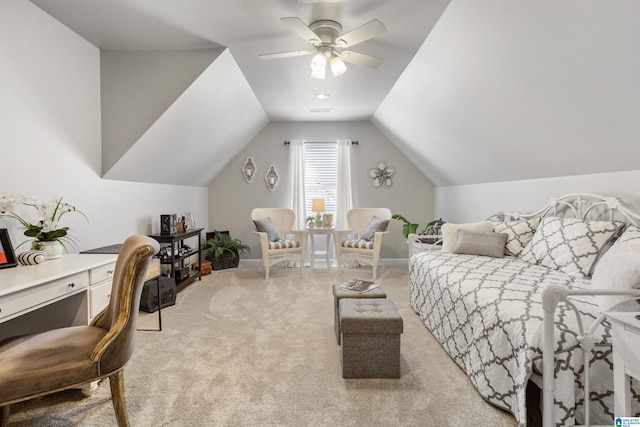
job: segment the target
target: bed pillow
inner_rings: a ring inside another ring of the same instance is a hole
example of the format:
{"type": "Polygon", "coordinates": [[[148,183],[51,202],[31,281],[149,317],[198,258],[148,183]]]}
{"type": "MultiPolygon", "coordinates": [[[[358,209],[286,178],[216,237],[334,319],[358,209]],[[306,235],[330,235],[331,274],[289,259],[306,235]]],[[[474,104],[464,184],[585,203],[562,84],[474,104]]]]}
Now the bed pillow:
{"type": "Polygon", "coordinates": [[[378,218],[374,215],[370,221],[368,225],[363,234],[362,239],[370,242],[374,241],[375,233],[378,232],[383,232],[387,230],[390,220],[378,218]]]}
{"type": "MultiPolygon", "coordinates": [[[[617,243],[602,256],[595,268],[592,277],[592,287],[595,289],[618,290],[640,289],[640,245],[631,242],[623,243],[617,243]]],[[[610,309],[612,305],[625,299],[625,296],[615,295],[600,295],[596,297],[601,311],[606,311],[610,309]]],[[[615,311],[640,311],[640,306],[637,302],[631,301],[618,307],[615,311]]]]}
{"type": "Polygon", "coordinates": [[[497,233],[506,233],[508,237],[505,247],[505,255],[518,257],[523,250],[532,239],[540,223],[540,217],[524,220],[518,220],[510,222],[495,222],[493,225],[493,231],[497,233]]]}
{"type": "Polygon", "coordinates": [[[541,221],[539,226],[531,241],[521,253],[520,258],[527,262],[558,270],[570,275],[586,278],[590,276],[592,266],[600,254],[617,235],[623,225],[619,222],[605,221],[593,221],[574,218],[545,217],[541,221]]]}
{"type": "Polygon", "coordinates": [[[476,255],[500,258],[504,257],[505,251],[505,247],[508,237],[507,233],[476,233],[463,230],[459,230],[458,235],[457,242],[452,252],[456,254],[461,254],[476,255]]]}
{"type": "Polygon", "coordinates": [[[481,221],[483,222],[457,224],[451,223],[446,223],[442,225],[442,234],[443,240],[441,249],[444,251],[452,251],[457,243],[458,233],[459,230],[463,230],[478,233],[489,233],[493,231],[493,223],[490,221],[481,221]]]}
{"type": "Polygon", "coordinates": [[[273,242],[280,240],[280,237],[278,232],[270,217],[256,220],[253,221],[256,227],[257,231],[267,233],[268,241],[273,242]]]}
{"type": "Polygon", "coordinates": [[[636,245],[640,245],[640,228],[633,225],[629,225],[624,231],[621,236],[617,239],[613,247],[620,244],[631,243],[636,245]]]}

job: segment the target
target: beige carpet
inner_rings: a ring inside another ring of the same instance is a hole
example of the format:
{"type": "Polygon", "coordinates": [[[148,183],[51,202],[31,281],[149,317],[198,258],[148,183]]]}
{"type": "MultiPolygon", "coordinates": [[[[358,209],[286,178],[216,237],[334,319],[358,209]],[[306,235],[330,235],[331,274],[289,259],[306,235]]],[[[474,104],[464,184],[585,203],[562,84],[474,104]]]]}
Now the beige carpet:
{"type": "MultiPolygon", "coordinates": [[[[126,398],[131,426],[486,426],[515,426],[513,416],[485,402],[477,393],[461,370],[448,358],[409,306],[407,264],[383,265],[379,268],[379,283],[395,303],[404,319],[404,333],[402,337],[402,377],[398,379],[343,379],[341,375],[341,353],[334,334],[331,283],[370,276],[372,268],[345,269],[340,277],[335,270],[307,269],[302,277],[297,269],[272,268],[270,281],[264,280],[264,270],[255,262],[242,262],[239,268],[214,272],[179,293],[177,304],[162,311],[163,332],[138,332],[135,353],[125,371],[126,398]]],[[[91,397],[85,397],[76,389],[12,406],[9,426],[110,426],[116,424],[106,380],[91,397]]],[[[141,313],[138,328],[154,328],[157,324],[157,314],[141,313]]]]}

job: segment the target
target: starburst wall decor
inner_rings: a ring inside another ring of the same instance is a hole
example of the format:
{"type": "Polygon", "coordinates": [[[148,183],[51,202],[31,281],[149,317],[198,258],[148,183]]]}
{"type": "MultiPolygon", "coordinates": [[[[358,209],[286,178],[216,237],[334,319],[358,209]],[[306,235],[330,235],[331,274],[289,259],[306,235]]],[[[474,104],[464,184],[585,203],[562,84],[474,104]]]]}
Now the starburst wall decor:
{"type": "Polygon", "coordinates": [[[374,168],[369,169],[368,175],[371,179],[371,184],[374,188],[378,188],[382,187],[387,188],[391,188],[393,183],[391,178],[395,173],[395,168],[391,166],[387,166],[386,162],[382,161],[379,161],[374,168]]]}

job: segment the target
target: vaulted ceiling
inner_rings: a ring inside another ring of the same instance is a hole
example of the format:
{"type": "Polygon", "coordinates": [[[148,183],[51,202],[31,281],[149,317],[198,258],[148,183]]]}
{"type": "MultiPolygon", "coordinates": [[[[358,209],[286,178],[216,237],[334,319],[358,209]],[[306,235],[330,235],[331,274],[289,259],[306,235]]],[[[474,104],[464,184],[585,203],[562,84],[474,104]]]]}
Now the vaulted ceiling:
{"type": "Polygon", "coordinates": [[[244,0],[30,0],[101,50],[103,137],[103,174],[107,178],[203,186],[270,121],[331,121],[370,120],[437,185],[453,185],[596,173],[638,169],[640,127],[636,118],[640,105],[640,30],[633,18],[640,15],[640,3],[635,0],[597,2],[544,0],[532,1],[492,0],[244,0]],[[310,49],[310,45],[281,21],[281,17],[298,17],[307,24],[323,18],[338,21],[346,32],[376,18],[386,26],[387,32],[350,49],[385,59],[377,70],[350,64],[345,75],[318,80],[309,78],[310,56],[262,61],[259,54],[310,49]],[[208,161],[172,176],[130,167],[152,152],[175,149],[176,145],[208,161]],[[316,92],[329,92],[329,99],[315,99],[316,92]],[[200,169],[199,175],[185,172],[200,169]]]}

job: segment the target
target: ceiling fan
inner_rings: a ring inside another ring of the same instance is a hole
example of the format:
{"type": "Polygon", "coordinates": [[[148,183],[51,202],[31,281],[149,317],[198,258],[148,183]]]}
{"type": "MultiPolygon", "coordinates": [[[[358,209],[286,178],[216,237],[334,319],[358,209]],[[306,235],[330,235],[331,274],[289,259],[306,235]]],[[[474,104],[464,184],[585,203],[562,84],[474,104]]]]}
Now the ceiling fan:
{"type": "Polygon", "coordinates": [[[381,58],[353,51],[340,49],[348,48],[382,34],[386,32],[386,27],[377,19],[372,20],[342,35],[342,24],[332,20],[319,20],[312,23],[308,26],[300,19],[296,17],[284,17],[280,20],[303,38],[315,47],[311,50],[292,51],[259,55],[260,58],[266,60],[315,54],[311,64],[311,77],[324,79],[327,61],[329,63],[334,76],[342,75],[346,70],[345,62],[374,69],[381,65],[385,61],[381,58]]]}

